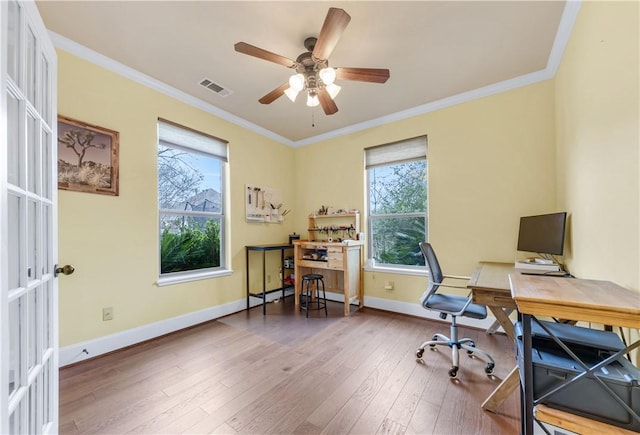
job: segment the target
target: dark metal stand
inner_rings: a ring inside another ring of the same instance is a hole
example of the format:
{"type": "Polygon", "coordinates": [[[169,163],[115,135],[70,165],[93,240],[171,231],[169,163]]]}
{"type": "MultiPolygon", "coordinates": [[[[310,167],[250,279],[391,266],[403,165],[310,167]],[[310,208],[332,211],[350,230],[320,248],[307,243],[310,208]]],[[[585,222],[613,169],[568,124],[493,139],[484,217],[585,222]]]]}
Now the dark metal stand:
{"type": "Polygon", "coordinates": [[[250,297],[253,296],[262,299],[263,315],[266,315],[266,295],[276,291],[281,291],[284,298],[286,288],[294,287],[291,285],[285,284],[284,280],[285,276],[284,257],[285,250],[293,249],[293,244],[284,243],[284,244],[251,245],[245,246],[246,250],[246,282],[247,304],[247,311],[250,307],[250,297]],[[282,287],[268,291],[266,291],[266,251],[276,251],[279,250],[281,254],[282,287]],[[255,251],[262,252],[262,268],[263,272],[262,293],[251,293],[250,288],[250,266],[249,257],[250,251],[255,251]]]}

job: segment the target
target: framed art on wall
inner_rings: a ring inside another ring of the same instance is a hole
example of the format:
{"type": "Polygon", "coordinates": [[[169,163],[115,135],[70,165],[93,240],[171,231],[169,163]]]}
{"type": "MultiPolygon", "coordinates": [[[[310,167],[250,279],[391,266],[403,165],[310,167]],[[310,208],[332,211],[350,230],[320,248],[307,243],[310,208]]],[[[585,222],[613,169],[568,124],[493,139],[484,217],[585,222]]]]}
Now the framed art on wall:
{"type": "Polygon", "coordinates": [[[119,194],[119,133],[115,131],[58,115],[58,189],[118,196],[119,194]]]}

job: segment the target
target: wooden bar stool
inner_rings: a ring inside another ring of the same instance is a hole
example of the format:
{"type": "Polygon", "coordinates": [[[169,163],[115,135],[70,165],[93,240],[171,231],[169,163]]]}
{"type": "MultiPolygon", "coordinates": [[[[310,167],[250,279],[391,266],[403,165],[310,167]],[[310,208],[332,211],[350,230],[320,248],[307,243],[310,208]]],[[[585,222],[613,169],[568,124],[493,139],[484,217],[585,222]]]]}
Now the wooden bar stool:
{"type": "Polygon", "coordinates": [[[327,309],[325,288],[323,278],[323,276],[319,274],[307,274],[302,276],[302,287],[305,301],[300,301],[300,310],[304,309],[306,312],[306,317],[308,318],[310,309],[320,310],[324,309],[326,318],[328,316],[327,309]],[[320,283],[322,288],[322,298],[320,294],[320,283]],[[315,295],[312,293],[315,289],[315,295]]]}

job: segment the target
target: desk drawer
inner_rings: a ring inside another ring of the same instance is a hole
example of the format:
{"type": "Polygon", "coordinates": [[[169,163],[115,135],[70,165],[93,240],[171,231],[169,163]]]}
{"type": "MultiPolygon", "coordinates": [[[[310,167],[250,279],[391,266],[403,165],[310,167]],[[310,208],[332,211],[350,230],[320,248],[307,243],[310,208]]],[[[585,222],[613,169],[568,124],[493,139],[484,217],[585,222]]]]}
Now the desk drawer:
{"type": "Polygon", "coordinates": [[[327,248],[328,247],[324,244],[314,243],[300,243],[298,245],[300,249],[320,250],[326,250],[327,248]]]}
{"type": "Polygon", "coordinates": [[[473,289],[472,294],[474,303],[490,306],[512,309],[516,309],[517,307],[511,296],[509,291],[481,289],[473,289]]]}
{"type": "Polygon", "coordinates": [[[297,261],[297,266],[300,267],[317,268],[324,269],[328,268],[328,262],[326,261],[322,261],[306,260],[300,259],[298,260],[297,261]]]}
{"type": "Polygon", "coordinates": [[[327,263],[327,268],[335,270],[343,270],[343,263],[342,259],[338,260],[333,259],[333,261],[330,257],[329,260],[327,263]]]}
{"type": "Polygon", "coordinates": [[[342,248],[330,248],[328,251],[328,269],[343,270],[343,262],[344,258],[342,248]]]}

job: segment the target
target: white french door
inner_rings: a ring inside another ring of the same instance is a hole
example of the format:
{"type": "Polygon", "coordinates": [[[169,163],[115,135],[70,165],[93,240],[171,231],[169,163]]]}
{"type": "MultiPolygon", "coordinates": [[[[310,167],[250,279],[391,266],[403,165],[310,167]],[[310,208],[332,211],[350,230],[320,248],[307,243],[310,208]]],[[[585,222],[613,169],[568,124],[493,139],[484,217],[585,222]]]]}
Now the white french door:
{"type": "Polygon", "coordinates": [[[29,433],[56,433],[58,429],[57,283],[54,275],[57,253],[57,206],[56,76],[57,66],[56,55],[34,1],[1,0],[0,5],[0,74],[0,294],[0,434],[29,433]]]}

